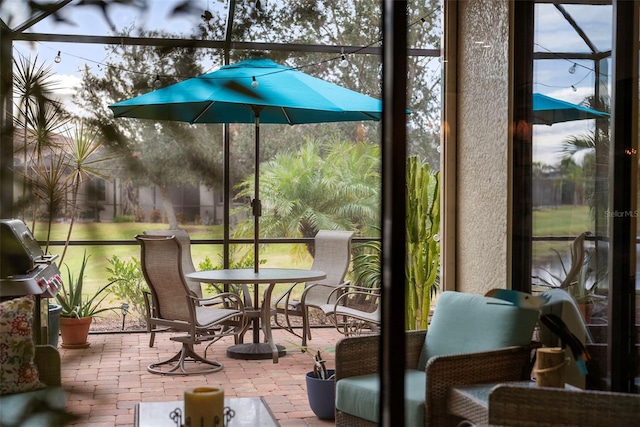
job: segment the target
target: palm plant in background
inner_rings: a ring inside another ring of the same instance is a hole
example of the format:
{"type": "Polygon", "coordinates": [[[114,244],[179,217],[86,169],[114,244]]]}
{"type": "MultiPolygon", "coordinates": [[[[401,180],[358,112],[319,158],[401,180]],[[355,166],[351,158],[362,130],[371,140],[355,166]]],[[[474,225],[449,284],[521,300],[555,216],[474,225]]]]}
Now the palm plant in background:
{"type": "Polygon", "coordinates": [[[70,136],[71,144],[67,157],[67,165],[69,169],[69,173],[66,178],[65,182],[71,191],[70,212],[70,222],[64,248],[60,261],[61,265],[65,255],[69,244],[78,206],[78,195],[82,184],[92,179],[99,178],[105,178],[102,167],[111,157],[104,156],[101,152],[102,140],[95,129],[91,129],[85,126],[84,122],[80,121],[73,129],[70,136]]]}
{"type": "MultiPolygon", "coordinates": [[[[23,173],[22,192],[20,203],[23,221],[27,216],[26,208],[31,207],[32,221],[31,230],[35,232],[35,226],[38,213],[38,197],[34,200],[29,197],[29,186],[38,179],[38,174],[43,175],[46,168],[46,159],[61,147],[56,137],[65,127],[69,121],[69,116],[60,102],[53,98],[56,87],[53,78],[54,74],[50,67],[38,62],[37,56],[33,59],[22,57],[14,63],[15,69],[13,81],[16,97],[14,125],[20,131],[16,133],[21,141],[21,145],[17,145],[16,156],[21,157],[23,162],[23,173]]],[[[59,159],[51,159],[52,163],[59,159]]]]}
{"type": "Polygon", "coordinates": [[[372,240],[354,246],[354,251],[356,254],[353,258],[353,273],[355,285],[367,288],[379,288],[381,285],[381,242],[377,240],[372,240]]]}
{"type": "MultiPolygon", "coordinates": [[[[359,235],[368,235],[379,225],[380,185],[380,151],[378,145],[364,142],[357,143],[342,141],[325,144],[309,141],[298,151],[281,153],[260,167],[260,183],[263,207],[260,223],[261,237],[314,237],[320,229],[356,230],[359,235]]],[[[249,219],[239,223],[236,229],[236,236],[241,237],[253,235],[253,220],[250,216],[250,206],[246,204],[237,210],[246,214],[249,219]]],[[[252,175],[238,185],[240,190],[236,198],[250,198],[253,194],[254,179],[252,175]]],[[[313,243],[306,248],[313,256],[313,243]]]]}

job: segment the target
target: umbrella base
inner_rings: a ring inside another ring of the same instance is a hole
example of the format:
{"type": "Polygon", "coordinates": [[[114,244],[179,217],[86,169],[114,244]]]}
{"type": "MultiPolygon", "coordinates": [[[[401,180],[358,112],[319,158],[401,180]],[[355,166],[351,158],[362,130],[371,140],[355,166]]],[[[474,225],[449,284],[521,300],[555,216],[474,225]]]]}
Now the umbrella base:
{"type": "MultiPolygon", "coordinates": [[[[258,360],[271,359],[273,356],[273,351],[270,344],[266,343],[245,343],[243,344],[239,344],[232,346],[227,349],[227,357],[235,359],[252,360],[258,360]]],[[[278,357],[282,357],[286,355],[285,347],[281,345],[276,345],[278,353],[278,357]]]]}

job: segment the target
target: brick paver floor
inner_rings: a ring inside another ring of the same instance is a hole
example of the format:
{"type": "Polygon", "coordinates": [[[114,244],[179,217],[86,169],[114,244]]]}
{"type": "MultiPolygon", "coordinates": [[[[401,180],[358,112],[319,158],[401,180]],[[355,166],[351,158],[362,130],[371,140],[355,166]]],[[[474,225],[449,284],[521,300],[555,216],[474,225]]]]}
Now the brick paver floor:
{"type": "MultiPolygon", "coordinates": [[[[145,333],[123,333],[93,334],[89,335],[90,347],[85,349],[59,349],[62,359],[62,383],[66,393],[68,410],[82,418],[71,425],[78,427],[98,427],[133,426],[134,406],[137,402],[181,400],[185,389],[203,385],[209,385],[224,388],[226,396],[249,397],[263,396],[281,426],[317,427],[334,425],[333,421],[322,421],[315,416],[309,407],[306,394],[305,373],[313,369],[313,361],[310,355],[302,353],[293,346],[301,340],[283,330],[273,330],[275,341],[289,348],[288,354],[275,364],[270,360],[241,360],[226,358],[226,348],[233,344],[233,337],[228,337],[211,346],[206,357],[223,363],[223,371],[205,375],[173,376],[151,374],[146,369],[148,364],[171,356],[179,350],[179,343],[170,340],[171,333],[156,333],[154,348],[148,347],[149,335],[145,333]]],[[[341,335],[333,328],[313,329],[313,340],[309,342],[309,347],[315,349],[333,349],[341,335]]],[[[334,367],[334,353],[324,351],[328,369],[334,367]]],[[[204,344],[195,348],[201,355],[204,350],[204,344]]],[[[251,339],[249,333],[245,339],[251,339]]]]}

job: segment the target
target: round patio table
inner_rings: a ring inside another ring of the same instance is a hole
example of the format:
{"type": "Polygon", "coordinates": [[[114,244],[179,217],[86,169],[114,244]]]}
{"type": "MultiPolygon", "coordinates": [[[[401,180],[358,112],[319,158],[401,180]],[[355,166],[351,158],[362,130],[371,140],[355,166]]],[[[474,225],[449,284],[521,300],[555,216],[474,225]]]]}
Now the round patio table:
{"type": "Polygon", "coordinates": [[[320,280],[326,278],[326,273],[318,270],[290,269],[282,268],[261,268],[257,273],[252,269],[227,269],[199,271],[185,275],[190,279],[205,283],[218,284],[253,284],[254,288],[252,304],[254,308],[253,312],[248,309],[248,315],[253,318],[253,342],[236,344],[227,349],[227,357],[250,360],[267,359],[272,358],[274,363],[278,363],[278,358],[287,354],[284,347],[274,343],[271,331],[271,294],[276,283],[293,283],[320,280]],[[259,284],[266,284],[262,306],[260,306],[259,289],[259,284]],[[265,341],[260,343],[260,321],[265,335],[265,341]]]}

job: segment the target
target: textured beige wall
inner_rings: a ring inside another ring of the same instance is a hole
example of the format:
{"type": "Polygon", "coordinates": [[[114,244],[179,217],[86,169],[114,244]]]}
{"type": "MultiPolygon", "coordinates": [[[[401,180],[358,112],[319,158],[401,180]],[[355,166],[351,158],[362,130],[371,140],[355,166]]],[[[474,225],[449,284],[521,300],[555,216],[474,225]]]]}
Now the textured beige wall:
{"type": "Polygon", "coordinates": [[[507,256],[509,236],[508,227],[509,197],[509,136],[508,132],[510,72],[509,61],[509,0],[470,0],[458,2],[458,87],[457,196],[456,289],[466,292],[481,293],[495,287],[506,287],[508,272],[507,256]]]}

